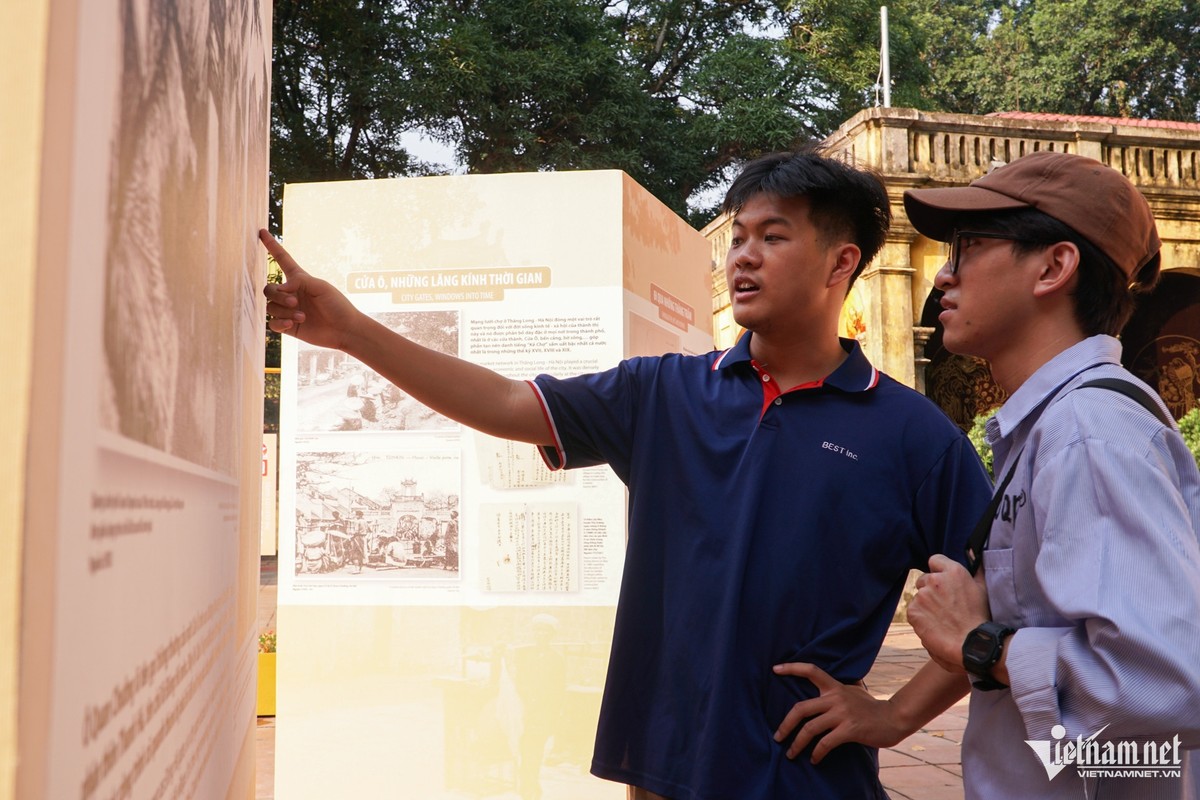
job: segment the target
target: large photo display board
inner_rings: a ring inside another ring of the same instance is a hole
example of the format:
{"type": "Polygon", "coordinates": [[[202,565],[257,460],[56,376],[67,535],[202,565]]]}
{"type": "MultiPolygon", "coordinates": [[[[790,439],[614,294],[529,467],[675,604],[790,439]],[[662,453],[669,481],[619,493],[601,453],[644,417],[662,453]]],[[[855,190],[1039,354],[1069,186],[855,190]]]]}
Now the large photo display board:
{"type": "MultiPolygon", "coordinates": [[[[607,467],[549,472],[535,447],[482,435],[430,410],[348,355],[284,339],[281,405],[277,792],[285,797],[398,796],[429,798],[504,798],[535,785],[546,800],[623,797],[623,789],[587,773],[620,583],[626,531],[625,487],[607,467]],[[309,757],[318,740],[330,762],[309,757]]],[[[305,269],[334,283],[368,314],[409,339],[521,380],[545,373],[562,377],[610,368],[625,356],[712,350],[709,246],[702,237],[621,172],[583,172],[403,179],[288,186],[286,191],[284,243],[305,269]]]]}
{"type": "Polygon", "coordinates": [[[50,246],[40,255],[34,415],[23,593],[20,798],[248,797],[254,786],[253,724],[262,401],[263,306],[259,292],[266,266],[255,235],[266,219],[271,4],[252,0],[52,2],[42,220],[50,246]]]}

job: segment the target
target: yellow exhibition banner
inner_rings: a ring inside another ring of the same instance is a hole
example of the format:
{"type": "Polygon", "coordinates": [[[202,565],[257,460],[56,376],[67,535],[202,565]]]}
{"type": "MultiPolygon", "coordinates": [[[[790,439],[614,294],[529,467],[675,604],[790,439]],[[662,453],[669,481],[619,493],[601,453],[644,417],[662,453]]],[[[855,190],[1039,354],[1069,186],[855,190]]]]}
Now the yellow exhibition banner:
{"type": "MultiPolygon", "coordinates": [[[[276,790],[280,797],[544,798],[548,800],[622,799],[626,789],[588,774],[620,582],[626,532],[624,486],[606,466],[550,473],[533,446],[502,441],[465,428],[417,402],[347,355],[287,340],[283,352],[281,400],[276,790]]],[[[712,350],[709,246],[703,238],[621,171],[439,177],[293,185],[284,193],[285,245],[306,269],[336,284],[365,312],[413,341],[520,379],[548,373],[563,377],[610,368],[627,356],[712,350]]]]}

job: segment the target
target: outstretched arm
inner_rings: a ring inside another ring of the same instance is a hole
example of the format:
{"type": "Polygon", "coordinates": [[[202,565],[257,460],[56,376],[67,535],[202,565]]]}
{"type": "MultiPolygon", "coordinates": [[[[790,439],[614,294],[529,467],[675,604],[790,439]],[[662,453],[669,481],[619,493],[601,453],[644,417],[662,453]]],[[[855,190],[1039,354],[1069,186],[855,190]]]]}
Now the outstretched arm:
{"type": "Polygon", "coordinates": [[[967,693],[969,685],[964,675],[949,673],[930,660],[890,699],[880,700],[873,697],[860,685],[845,685],[814,665],[799,662],[777,665],[774,672],[808,678],[820,691],[820,696],[795,704],[778,728],[774,740],[783,741],[794,730],[799,729],[787,752],[788,758],[796,758],[817,736],[821,737],[813,749],[812,762],[819,763],[833,748],[850,741],[874,747],[890,747],[900,742],[952,705],[967,693]]]}
{"type": "Polygon", "coordinates": [[[542,445],[553,444],[553,438],[540,403],[533,389],[524,381],[509,379],[485,368],[413,343],[360,311],[331,284],[305,272],[269,232],[260,230],[260,240],[282,269],[286,282],[264,287],[270,328],[314,345],[342,350],[365,364],[421,402],[448,417],[490,435],[542,445]]]}

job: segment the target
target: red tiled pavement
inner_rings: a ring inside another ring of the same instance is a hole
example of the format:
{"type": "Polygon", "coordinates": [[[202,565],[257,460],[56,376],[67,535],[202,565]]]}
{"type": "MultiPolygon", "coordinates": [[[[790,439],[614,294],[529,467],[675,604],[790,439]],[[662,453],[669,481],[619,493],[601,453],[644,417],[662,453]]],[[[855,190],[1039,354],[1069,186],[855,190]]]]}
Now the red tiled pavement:
{"type": "MultiPolygon", "coordinates": [[[[880,779],[893,800],[964,800],[960,762],[960,746],[967,715],[967,699],[965,698],[897,746],[880,751],[880,779]]],[[[875,665],[866,680],[867,687],[875,697],[889,697],[913,675],[927,659],[916,635],[906,623],[896,623],[891,626],[875,665]]]]}

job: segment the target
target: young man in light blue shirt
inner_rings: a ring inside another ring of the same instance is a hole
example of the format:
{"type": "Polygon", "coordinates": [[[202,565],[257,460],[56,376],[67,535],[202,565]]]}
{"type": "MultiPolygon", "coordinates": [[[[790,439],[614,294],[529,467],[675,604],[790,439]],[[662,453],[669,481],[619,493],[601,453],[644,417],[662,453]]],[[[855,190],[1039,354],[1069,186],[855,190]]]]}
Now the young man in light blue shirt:
{"type": "Polygon", "coordinates": [[[956,562],[935,555],[909,609],[909,619],[935,661],[953,673],[968,672],[974,685],[963,747],[963,772],[967,798],[1177,798],[1197,795],[1189,750],[1200,744],[1200,480],[1195,461],[1156,395],[1120,365],[1121,346],[1116,337],[1132,311],[1136,292],[1158,281],[1160,243],[1149,204],[1123,175],[1093,159],[1042,151],[1014,161],[965,187],[908,191],[904,197],[909,218],[920,233],[951,244],[951,258],[937,275],[946,349],[985,358],[1009,399],[987,426],[999,484],[990,526],[982,523],[969,557],[983,556],[975,578],[956,562]]]}

